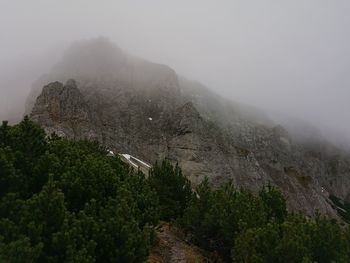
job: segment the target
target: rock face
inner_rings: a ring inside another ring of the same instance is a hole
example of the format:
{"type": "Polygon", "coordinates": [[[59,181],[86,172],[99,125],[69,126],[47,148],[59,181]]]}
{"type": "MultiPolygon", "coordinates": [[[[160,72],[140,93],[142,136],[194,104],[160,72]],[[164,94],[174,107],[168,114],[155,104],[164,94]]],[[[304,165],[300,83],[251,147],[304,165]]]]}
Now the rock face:
{"type": "Polygon", "coordinates": [[[74,80],[69,80],[64,87],[60,82],[54,82],[44,87],[41,94],[38,98],[32,113],[32,119],[39,123],[45,123],[44,128],[48,134],[55,132],[61,136],[68,136],[72,138],[79,138],[82,133],[89,139],[99,139],[97,134],[94,131],[94,125],[90,124],[90,122],[94,117],[94,116],[89,107],[85,101],[74,80]]]}
{"type": "Polygon", "coordinates": [[[233,180],[238,187],[242,186],[257,190],[262,186],[270,183],[281,188],[288,201],[289,209],[300,210],[311,216],[316,208],[333,217],[337,216],[329,198],[330,194],[346,200],[350,199],[350,159],[348,154],[344,153],[325,143],[310,146],[296,142],[283,127],[276,125],[254,109],[228,101],[212,93],[201,85],[178,77],[174,71],[166,66],[152,63],[125,54],[106,40],[98,39],[72,47],[52,72],[40,81],[52,83],[33,91],[34,96],[39,95],[36,100],[28,100],[32,119],[40,124],[50,133],[54,132],[65,137],[96,139],[115,152],[127,153],[150,163],[163,158],[179,163],[185,173],[196,184],[208,176],[214,187],[229,180],[233,180]],[[76,81],[68,80],[65,85],[60,82],[72,78],[76,81]]]}

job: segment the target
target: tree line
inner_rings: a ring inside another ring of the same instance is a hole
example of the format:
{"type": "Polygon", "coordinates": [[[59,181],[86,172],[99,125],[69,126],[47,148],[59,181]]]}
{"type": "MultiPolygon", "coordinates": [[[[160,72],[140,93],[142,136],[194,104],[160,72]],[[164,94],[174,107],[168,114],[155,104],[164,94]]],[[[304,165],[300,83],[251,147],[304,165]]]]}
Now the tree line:
{"type": "Polygon", "coordinates": [[[348,226],[342,226],[318,214],[313,218],[307,218],[301,214],[287,212],[285,199],[279,190],[271,186],[265,186],[258,194],[245,189],[238,189],[230,182],[216,189],[212,189],[207,178],[193,190],[190,182],[179,167],[165,160],[152,166],[148,180],[141,172],[135,171],[116,157],[107,156],[107,149],[95,142],[68,140],[55,135],[47,136],[43,130],[26,117],[19,125],[9,126],[5,121],[0,127],[0,262],[146,262],[150,250],[155,244],[155,230],[161,220],[171,222],[183,230],[189,241],[199,246],[208,253],[208,257],[217,262],[350,262],[350,230],[348,226]]]}

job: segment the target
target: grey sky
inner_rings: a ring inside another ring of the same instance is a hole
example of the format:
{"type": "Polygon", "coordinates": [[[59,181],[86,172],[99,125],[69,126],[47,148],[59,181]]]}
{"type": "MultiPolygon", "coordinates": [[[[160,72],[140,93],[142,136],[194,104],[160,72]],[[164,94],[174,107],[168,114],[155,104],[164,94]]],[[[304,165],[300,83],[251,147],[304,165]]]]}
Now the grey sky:
{"type": "Polygon", "coordinates": [[[153,61],[169,65],[181,74],[200,81],[218,92],[235,100],[240,101],[305,119],[322,127],[326,127],[346,135],[350,140],[350,124],[348,116],[350,112],[350,0],[232,0],[228,1],[212,0],[149,0],[145,1],[89,0],[0,0],[0,105],[1,117],[16,104],[20,104],[24,95],[34,79],[44,71],[46,66],[54,61],[66,44],[75,40],[100,36],[108,37],[126,51],[153,61]]]}

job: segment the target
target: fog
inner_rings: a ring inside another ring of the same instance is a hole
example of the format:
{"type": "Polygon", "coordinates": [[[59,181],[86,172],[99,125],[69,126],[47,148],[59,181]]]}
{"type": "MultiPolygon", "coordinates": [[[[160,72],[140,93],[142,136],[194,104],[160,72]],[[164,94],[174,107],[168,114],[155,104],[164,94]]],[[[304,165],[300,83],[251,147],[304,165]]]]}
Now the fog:
{"type": "Polygon", "coordinates": [[[198,80],[225,97],[261,108],[278,116],[299,119],[316,126],[326,134],[336,139],[350,140],[350,124],[348,120],[350,91],[350,2],[346,0],[297,0],[289,1],[267,0],[235,0],[225,1],[183,0],[173,1],[167,0],[129,1],[49,0],[33,0],[29,1],[9,0],[0,0],[0,118],[16,120],[23,112],[25,99],[33,82],[50,68],[57,60],[67,45],[73,41],[101,36],[106,36],[130,53],[158,63],[166,64],[188,78],[198,80]]]}

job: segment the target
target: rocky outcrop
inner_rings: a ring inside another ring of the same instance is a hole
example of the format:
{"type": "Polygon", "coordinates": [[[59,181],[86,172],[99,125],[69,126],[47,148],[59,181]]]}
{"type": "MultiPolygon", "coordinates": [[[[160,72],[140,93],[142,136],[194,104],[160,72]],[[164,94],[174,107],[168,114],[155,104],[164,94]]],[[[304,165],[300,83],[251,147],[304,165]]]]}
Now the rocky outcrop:
{"type": "Polygon", "coordinates": [[[73,138],[97,139],[114,152],[127,153],[149,163],[164,158],[179,163],[186,175],[196,184],[208,176],[214,187],[231,180],[239,187],[247,187],[256,190],[269,183],[280,187],[287,199],[290,209],[302,211],[311,216],[316,208],[335,218],[336,213],[329,198],[330,194],[346,199],[350,199],[350,160],[349,155],[329,146],[325,149],[296,142],[283,127],[277,126],[262,114],[252,108],[234,103],[217,96],[198,83],[194,83],[178,77],[174,71],[165,66],[144,61],[125,54],[118,48],[114,49],[108,43],[98,40],[88,52],[78,51],[73,48],[47,79],[65,81],[70,78],[75,78],[63,84],[59,82],[53,82],[45,86],[36,100],[30,117],[44,127],[46,131],[73,138]],[[106,50],[113,50],[104,65],[105,51],[101,54],[92,50],[100,50],[101,46],[106,50]],[[100,68],[109,69],[98,74],[94,59],[100,68]],[[82,65],[81,61],[88,65],[82,65]]]}
{"type": "Polygon", "coordinates": [[[98,125],[98,123],[94,122],[94,113],[90,111],[89,107],[85,101],[74,80],[68,80],[65,86],[59,82],[54,82],[44,87],[41,94],[37,99],[31,115],[31,118],[38,123],[42,123],[45,129],[48,134],[55,133],[58,135],[73,138],[82,138],[99,140],[101,138],[98,132],[96,132],[98,125]]]}

